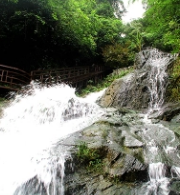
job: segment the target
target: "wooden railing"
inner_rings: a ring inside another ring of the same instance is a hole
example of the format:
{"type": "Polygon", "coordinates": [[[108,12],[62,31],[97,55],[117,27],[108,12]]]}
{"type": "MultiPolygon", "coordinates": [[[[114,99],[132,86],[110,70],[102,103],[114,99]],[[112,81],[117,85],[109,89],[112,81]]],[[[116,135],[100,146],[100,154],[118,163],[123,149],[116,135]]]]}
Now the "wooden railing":
{"type": "Polygon", "coordinates": [[[89,66],[60,68],[61,69],[41,70],[35,70],[28,73],[18,68],[0,64],[0,88],[5,88],[11,90],[18,91],[21,87],[21,86],[29,84],[32,80],[34,80],[39,82],[43,85],[50,85],[54,83],[58,83],[62,82],[66,83],[75,84],[79,83],[83,81],[92,79],[92,80],[105,71],[105,67],[96,65],[89,66]]]}
{"type": "Polygon", "coordinates": [[[58,69],[50,70],[36,70],[31,72],[31,79],[34,80],[38,80],[40,83],[45,84],[50,84],[58,82],[68,82],[74,84],[88,79],[89,78],[95,77],[95,76],[104,72],[106,70],[101,66],[87,66],[83,67],[71,67],[58,69]]]}
{"type": "Polygon", "coordinates": [[[21,85],[26,85],[30,83],[31,79],[30,76],[31,75],[26,72],[18,68],[10,66],[0,64],[0,88],[4,88],[6,89],[13,90],[17,91],[18,90],[23,86],[21,85]]]}

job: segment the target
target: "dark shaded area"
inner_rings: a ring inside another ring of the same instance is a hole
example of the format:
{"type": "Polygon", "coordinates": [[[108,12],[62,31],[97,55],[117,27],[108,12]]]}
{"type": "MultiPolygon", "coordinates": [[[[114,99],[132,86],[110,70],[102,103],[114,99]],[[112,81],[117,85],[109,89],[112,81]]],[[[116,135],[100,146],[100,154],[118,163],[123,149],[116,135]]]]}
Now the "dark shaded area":
{"type": "MultiPolygon", "coordinates": [[[[108,0],[91,2],[87,2],[83,0],[79,1],[54,1],[45,0],[41,1],[31,0],[2,0],[0,3],[0,30],[1,28],[0,37],[0,54],[1,52],[0,63],[3,64],[17,67],[27,71],[42,69],[92,65],[94,63],[98,64],[103,63],[102,48],[116,41],[120,40],[119,34],[122,25],[120,20],[114,16],[114,10],[117,10],[113,3],[119,4],[123,3],[118,0],[114,1],[108,0]]],[[[123,10],[119,14],[120,18],[120,14],[123,10]]]]}

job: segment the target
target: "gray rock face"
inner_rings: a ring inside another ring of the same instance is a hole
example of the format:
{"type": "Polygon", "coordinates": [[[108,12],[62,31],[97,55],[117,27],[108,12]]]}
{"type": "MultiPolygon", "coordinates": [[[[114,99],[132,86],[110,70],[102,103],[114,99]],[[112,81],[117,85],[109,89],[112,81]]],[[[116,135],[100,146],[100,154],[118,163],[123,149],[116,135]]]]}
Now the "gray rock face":
{"type": "MultiPolygon", "coordinates": [[[[62,147],[64,147],[72,154],[66,159],[65,166],[65,174],[63,183],[64,185],[64,195],[117,195],[121,194],[126,195],[131,195],[133,194],[138,195],[138,190],[149,180],[148,171],[150,161],[147,159],[146,152],[147,148],[145,140],[140,135],[143,129],[149,126],[140,121],[141,117],[134,111],[129,110],[125,108],[113,109],[110,108],[106,115],[99,121],[81,131],[75,133],[57,143],[52,152],[53,156],[60,156],[62,152],[62,147]],[[79,150],[83,142],[85,151],[78,156],[79,150]]],[[[49,194],[47,192],[45,184],[35,177],[28,181],[17,189],[14,195],[58,195],[61,194],[62,185],[62,179],[60,169],[57,168],[54,180],[49,187],[49,194]]],[[[179,149],[179,143],[177,140],[177,150],[174,156],[168,154],[171,160],[166,160],[166,157],[164,157],[166,164],[167,174],[171,175],[170,173],[171,165],[169,163],[173,159],[174,163],[176,155],[177,161],[177,166],[179,166],[179,159],[177,156],[177,152],[179,149]]],[[[172,193],[178,193],[179,181],[175,183],[172,179],[172,184],[170,189],[172,193]]],[[[166,139],[162,126],[162,131],[159,130],[159,143],[164,142],[166,139]]],[[[151,123],[151,131],[149,132],[156,136],[157,126],[152,127],[151,123]]],[[[167,138],[169,138],[168,143],[171,138],[168,133],[167,138]]],[[[164,150],[158,144],[159,150],[164,150]]],[[[164,154],[160,156],[162,160],[164,154]]],[[[180,135],[176,139],[180,139],[180,135]]]]}
{"type": "Polygon", "coordinates": [[[150,100],[149,92],[146,77],[147,72],[142,72],[140,75],[138,72],[138,78],[137,75],[137,71],[134,71],[134,72],[122,78],[115,80],[111,85],[105,92],[105,93],[98,102],[99,105],[103,107],[112,107],[110,106],[117,107],[123,107],[139,109],[146,109],[150,100]]]}
{"type": "Polygon", "coordinates": [[[171,188],[170,195],[180,195],[179,188],[180,190],[180,183],[179,179],[174,179],[174,182],[173,180],[170,190],[171,188]]]}
{"type": "MultiPolygon", "coordinates": [[[[66,175],[64,179],[65,187],[65,195],[71,195],[75,194],[82,195],[86,194],[90,195],[97,194],[107,195],[112,194],[117,195],[119,194],[130,195],[134,189],[134,184],[139,181],[148,181],[148,172],[147,174],[148,165],[145,164],[143,155],[144,145],[135,132],[134,132],[129,129],[129,125],[133,125],[138,118],[137,114],[130,111],[120,109],[114,112],[103,120],[95,123],[91,126],[67,138],[59,143],[61,145],[72,145],[71,152],[72,160],[66,162],[66,175]],[[84,161],[83,156],[77,157],[79,143],[86,143],[89,149],[93,151],[96,158],[95,160],[91,156],[89,160],[84,161]],[[68,164],[73,164],[73,168],[72,170],[68,164]]],[[[58,154],[58,144],[55,150],[58,154]]]]}
{"type": "Polygon", "coordinates": [[[159,96],[157,100],[158,104],[162,104],[163,95],[162,88],[165,88],[167,84],[167,75],[165,72],[166,68],[171,64],[174,59],[173,55],[159,52],[155,49],[149,50],[148,49],[143,51],[138,54],[135,63],[135,68],[134,72],[122,78],[115,80],[105,92],[105,93],[98,102],[100,106],[105,107],[125,107],[139,110],[146,109],[152,104],[156,104],[156,96],[159,96]],[[159,93],[155,87],[155,85],[158,89],[159,93]],[[156,77],[159,78],[161,79],[156,79],[156,77]],[[160,73],[161,70],[161,75],[160,73]]]}
{"type": "Polygon", "coordinates": [[[159,112],[154,113],[149,116],[149,118],[157,119],[167,121],[171,121],[177,123],[179,123],[180,121],[180,115],[179,117],[180,111],[180,104],[178,103],[166,103],[161,109],[159,112]]]}

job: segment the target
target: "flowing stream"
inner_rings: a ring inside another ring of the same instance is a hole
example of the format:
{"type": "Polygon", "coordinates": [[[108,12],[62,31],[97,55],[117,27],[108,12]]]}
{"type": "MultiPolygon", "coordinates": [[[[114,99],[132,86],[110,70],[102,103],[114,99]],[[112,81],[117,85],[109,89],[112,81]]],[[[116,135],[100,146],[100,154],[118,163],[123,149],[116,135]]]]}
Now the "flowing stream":
{"type": "Polygon", "coordinates": [[[168,66],[175,56],[161,52],[155,49],[150,51],[152,52],[147,51],[151,56],[146,62],[145,66],[149,68],[149,72],[148,76],[149,84],[150,99],[149,108],[143,119],[144,125],[140,134],[139,134],[143,140],[146,144],[146,150],[145,154],[146,158],[146,162],[148,162],[149,166],[148,172],[149,174],[149,182],[145,183],[141,189],[139,190],[137,194],[144,195],[168,195],[170,191],[168,187],[170,180],[173,176],[174,169],[176,173],[175,175],[179,175],[179,167],[175,167],[179,165],[178,161],[180,161],[179,155],[176,149],[178,148],[179,142],[175,137],[175,133],[165,127],[161,124],[153,124],[150,119],[148,119],[151,114],[156,112],[160,114],[164,102],[164,98],[167,84],[167,75],[166,71],[168,66]]]}
{"type": "Polygon", "coordinates": [[[49,88],[41,87],[35,83],[31,83],[30,89],[21,94],[15,96],[14,100],[10,104],[3,112],[3,117],[0,121],[0,195],[27,195],[36,194],[36,190],[49,195],[64,194],[63,182],[64,170],[64,163],[66,158],[68,158],[68,152],[65,147],[62,147],[60,156],[53,153],[51,149],[55,144],[59,140],[66,137],[70,134],[83,128],[91,124],[99,118],[104,112],[94,103],[97,98],[102,92],[94,94],[85,98],[78,98],[75,94],[75,89],[63,84],[54,86],[49,88]],[[56,176],[58,171],[60,174],[61,182],[59,193],[56,192],[56,176]],[[39,184],[33,184],[32,179],[36,179],[39,184]]]}

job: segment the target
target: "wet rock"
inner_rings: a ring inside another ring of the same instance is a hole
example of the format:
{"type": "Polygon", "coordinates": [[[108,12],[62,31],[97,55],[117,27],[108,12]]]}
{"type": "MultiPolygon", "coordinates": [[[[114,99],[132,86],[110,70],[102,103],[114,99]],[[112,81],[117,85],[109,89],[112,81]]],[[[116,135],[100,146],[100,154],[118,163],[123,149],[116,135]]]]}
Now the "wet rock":
{"type": "Polygon", "coordinates": [[[43,195],[48,195],[47,191],[46,190],[45,186],[43,182],[39,182],[38,178],[36,177],[33,178],[25,183],[26,184],[22,184],[19,188],[17,188],[13,195],[22,195],[20,194],[27,195],[34,195],[38,194],[43,195]]]}
{"type": "Polygon", "coordinates": [[[134,137],[130,135],[126,135],[124,141],[124,146],[130,148],[134,148],[143,147],[144,145],[145,144],[134,137]]]}
{"type": "Polygon", "coordinates": [[[148,106],[150,100],[149,98],[149,94],[147,77],[147,73],[148,72],[135,70],[134,72],[114,81],[107,90],[106,90],[104,95],[99,99],[98,104],[103,107],[126,107],[132,109],[146,109],[148,106]]]}
{"type": "MultiPolygon", "coordinates": [[[[127,106],[127,103],[130,102],[129,95],[128,97],[128,92],[127,88],[132,86],[132,80],[134,76],[134,73],[132,73],[120,79],[115,80],[111,85],[105,92],[104,96],[99,100],[99,104],[104,107],[119,106],[127,106]],[[119,99],[119,94],[121,94],[121,99],[119,99]]],[[[129,90],[130,92],[130,89],[129,90]]]]}
{"type": "Polygon", "coordinates": [[[121,181],[131,182],[140,181],[147,181],[148,178],[147,173],[147,166],[142,163],[134,157],[130,155],[126,154],[128,155],[122,154],[124,155],[120,155],[118,159],[116,159],[116,161],[107,168],[106,167],[106,171],[111,177],[115,177],[117,178],[121,181]]]}
{"type": "Polygon", "coordinates": [[[119,182],[116,183],[108,181],[102,176],[93,176],[90,174],[88,175],[93,177],[89,180],[86,180],[86,183],[82,183],[78,185],[72,185],[71,183],[71,188],[68,187],[68,188],[65,194],[68,195],[77,195],[75,194],[82,195],[86,195],[84,194],[93,195],[120,195],[118,194],[127,195],[131,195],[133,187],[133,185],[129,184],[123,184],[119,182]]]}
{"type": "Polygon", "coordinates": [[[160,111],[153,114],[150,114],[152,115],[148,118],[158,119],[166,121],[178,122],[176,123],[180,122],[180,119],[178,115],[180,114],[180,104],[179,104],[168,103],[164,105],[160,111]]]}
{"type": "Polygon", "coordinates": [[[174,179],[171,180],[170,185],[170,191],[169,195],[180,195],[180,183],[179,179],[174,178],[174,179]]]}
{"type": "MultiPolygon", "coordinates": [[[[159,162],[163,161],[163,168],[166,169],[166,176],[171,177],[170,167],[172,162],[179,167],[179,158],[175,159],[176,153],[172,152],[173,148],[165,145],[175,139],[180,139],[168,130],[166,134],[163,126],[155,124],[172,120],[174,116],[180,113],[180,105],[166,104],[161,111],[152,114],[153,122],[150,124],[144,124],[140,118],[136,111],[131,111],[128,109],[144,110],[148,108],[150,103],[152,109],[155,103],[149,100],[155,98],[150,95],[153,79],[156,75],[157,69],[153,69],[154,62],[160,55],[164,56],[168,55],[160,52],[147,50],[141,52],[137,58],[135,64],[136,68],[134,72],[120,79],[115,80],[98,101],[99,105],[107,108],[107,112],[102,120],[95,123],[89,127],[64,140],[66,144],[69,141],[77,147],[72,147],[71,154],[74,167],[73,172],[67,172],[65,179],[66,188],[65,195],[75,194],[82,195],[86,194],[91,195],[127,195],[138,194],[137,188],[141,189],[141,183],[149,181],[148,168],[152,162],[159,162]],[[79,142],[85,143],[85,159],[82,155],[77,157],[79,142]],[[159,151],[159,155],[152,152],[148,152],[148,145],[152,146],[154,152],[159,151]],[[155,70],[153,75],[150,70],[155,70]],[[138,187],[135,186],[138,182],[138,187]],[[90,155],[87,157],[88,152],[90,155]]],[[[171,186],[170,195],[178,194],[179,184],[174,182],[171,186]]],[[[163,67],[163,71],[173,60],[173,56],[167,56],[167,63],[163,67]]],[[[163,90],[166,86],[166,75],[164,71],[163,78],[163,90]]],[[[175,150],[178,150],[179,142],[177,142],[175,150]]],[[[157,87],[161,86],[158,80],[157,87]]],[[[161,95],[164,97],[164,90],[161,95]]]]}
{"type": "MultiPolygon", "coordinates": [[[[144,143],[136,136],[135,132],[130,130],[128,124],[132,125],[134,120],[137,120],[138,116],[135,112],[125,110],[120,112],[117,108],[109,117],[104,118],[104,120],[99,121],[81,131],[74,134],[60,142],[57,144],[61,144],[71,145],[71,159],[67,160],[65,167],[71,170],[66,170],[66,175],[64,179],[65,187],[65,195],[69,195],[78,194],[78,195],[91,194],[109,195],[110,194],[119,195],[119,193],[126,195],[131,194],[134,189],[134,184],[138,181],[147,181],[148,177],[147,168],[148,170],[148,165],[144,163],[144,155],[143,157],[144,143]],[[92,151],[92,154],[84,160],[83,156],[77,156],[79,145],[83,143],[87,145],[87,150],[92,151]],[[73,165],[73,169],[69,167],[73,165]],[[94,159],[93,155],[96,156],[94,159]]],[[[56,149],[58,152],[58,145],[56,149]]]]}
{"type": "MultiPolygon", "coordinates": [[[[99,105],[103,107],[125,107],[133,109],[142,110],[146,110],[150,105],[155,103],[153,100],[157,98],[152,94],[156,91],[152,92],[153,84],[157,84],[161,91],[162,85],[165,89],[168,84],[167,75],[164,70],[163,77],[163,83],[154,79],[158,74],[158,69],[154,67],[154,62],[159,63],[158,59],[166,58],[166,63],[162,64],[164,65],[163,70],[169,67],[169,66],[175,59],[173,55],[165,53],[161,53],[154,49],[147,49],[138,53],[135,62],[135,68],[134,72],[114,81],[107,89],[102,97],[98,100],[99,105]]],[[[159,103],[162,104],[162,100],[159,100],[159,103]]],[[[161,95],[164,94],[164,90],[161,95]]]]}

